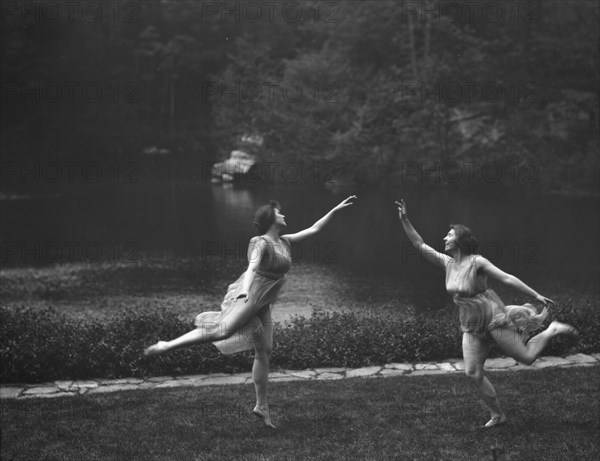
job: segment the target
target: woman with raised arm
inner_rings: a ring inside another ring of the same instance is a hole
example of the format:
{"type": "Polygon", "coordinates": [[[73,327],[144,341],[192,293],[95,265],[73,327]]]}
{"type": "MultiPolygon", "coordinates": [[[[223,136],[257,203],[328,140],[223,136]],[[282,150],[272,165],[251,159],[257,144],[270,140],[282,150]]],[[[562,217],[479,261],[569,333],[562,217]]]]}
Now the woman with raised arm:
{"type": "Polygon", "coordinates": [[[197,316],[195,321],[196,329],[170,341],[160,341],[144,350],[144,355],[160,354],[181,347],[201,343],[211,342],[225,355],[255,349],[255,355],[252,373],[255,386],[257,402],[253,412],[262,419],[265,425],[274,428],[270,416],[267,399],[267,383],[273,336],[271,316],[271,305],[276,299],[284,282],[284,276],[291,266],[291,244],[309,237],[319,232],[337,211],[353,204],[351,200],[357,198],[353,195],[344,200],[310,227],[294,234],[279,235],[287,226],[279,204],[273,201],[257,210],[254,223],[260,235],[251,239],[248,251],[249,264],[247,270],[229,287],[219,312],[205,312],[197,316]]]}
{"type": "Polygon", "coordinates": [[[409,221],[405,201],[396,202],[405,232],[413,245],[430,261],[446,271],[446,289],[450,293],[459,309],[460,326],[463,333],[462,347],[466,374],[474,384],[481,399],[485,402],[491,413],[491,419],[483,426],[487,428],[506,423],[506,417],[500,408],[494,388],[488,379],[484,375],[484,366],[490,344],[495,341],[506,354],[518,361],[530,365],[535,361],[552,337],[561,334],[577,335],[577,331],[569,325],[553,321],[546,330],[527,340],[528,333],[540,327],[548,313],[546,306],[554,301],[541,295],[514,276],[502,271],[481,255],[476,254],[478,242],[468,227],[458,224],[451,225],[448,233],[444,238],[446,255],[438,252],[426,244],[409,221]],[[521,306],[506,306],[494,291],[487,288],[487,276],[489,276],[533,298],[545,306],[539,315],[530,303],[521,306]]]}

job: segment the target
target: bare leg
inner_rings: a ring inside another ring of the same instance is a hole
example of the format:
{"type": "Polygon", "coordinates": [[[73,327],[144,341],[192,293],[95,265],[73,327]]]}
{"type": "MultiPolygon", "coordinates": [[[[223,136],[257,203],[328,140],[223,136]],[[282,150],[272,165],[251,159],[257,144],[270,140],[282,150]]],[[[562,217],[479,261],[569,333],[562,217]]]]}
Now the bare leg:
{"type": "Polygon", "coordinates": [[[254,344],[255,350],[255,355],[252,372],[253,380],[255,385],[256,397],[256,405],[253,412],[262,419],[265,425],[269,427],[275,428],[271,421],[268,405],[267,391],[268,389],[268,376],[273,337],[273,331],[270,306],[268,305],[261,309],[258,316],[263,326],[262,335],[258,338],[254,344]]]}
{"type": "Polygon", "coordinates": [[[484,364],[488,354],[489,344],[483,339],[471,333],[463,333],[463,354],[465,365],[465,372],[467,376],[475,386],[479,396],[484,402],[491,412],[491,419],[484,427],[491,427],[505,422],[506,418],[499,405],[494,387],[484,374],[484,364]]]}
{"type": "Polygon", "coordinates": [[[177,348],[200,343],[211,342],[217,340],[217,334],[222,324],[212,323],[205,326],[199,327],[186,333],[183,335],[170,341],[160,341],[144,350],[144,355],[154,355],[170,351],[177,348]]]}
{"type": "Polygon", "coordinates": [[[553,337],[560,334],[571,334],[576,335],[577,331],[571,326],[556,321],[551,323],[547,329],[535,336],[526,342],[525,338],[520,333],[510,329],[495,329],[490,332],[497,344],[510,356],[520,362],[530,365],[534,362],[553,337]]]}
{"type": "Polygon", "coordinates": [[[246,300],[242,299],[236,301],[237,305],[225,316],[214,322],[207,322],[183,335],[170,341],[160,341],[144,350],[144,355],[153,355],[167,352],[174,349],[199,343],[203,343],[212,342],[228,338],[247,323],[254,314],[254,304],[251,299],[246,300]]]}

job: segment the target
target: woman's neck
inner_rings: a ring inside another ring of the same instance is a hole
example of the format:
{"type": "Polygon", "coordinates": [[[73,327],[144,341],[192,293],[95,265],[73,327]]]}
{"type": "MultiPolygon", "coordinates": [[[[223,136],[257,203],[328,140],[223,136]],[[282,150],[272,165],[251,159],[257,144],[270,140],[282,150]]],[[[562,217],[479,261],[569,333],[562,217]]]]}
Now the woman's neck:
{"type": "Polygon", "coordinates": [[[461,263],[465,260],[469,258],[470,254],[465,254],[459,249],[455,250],[453,250],[450,254],[455,261],[460,264],[461,263]]]}
{"type": "Polygon", "coordinates": [[[264,234],[267,236],[272,240],[275,242],[279,242],[280,237],[279,232],[277,229],[272,228],[264,234]]]}

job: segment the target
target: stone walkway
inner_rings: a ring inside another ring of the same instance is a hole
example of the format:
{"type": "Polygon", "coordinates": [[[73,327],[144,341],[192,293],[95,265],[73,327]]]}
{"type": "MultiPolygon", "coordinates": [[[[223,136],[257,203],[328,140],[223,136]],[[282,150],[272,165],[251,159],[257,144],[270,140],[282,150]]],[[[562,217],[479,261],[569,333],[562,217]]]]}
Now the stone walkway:
{"type": "MultiPolygon", "coordinates": [[[[219,385],[248,384],[252,382],[251,373],[231,374],[218,373],[205,375],[151,377],[146,379],[132,378],[109,380],[103,379],[80,381],[59,381],[43,384],[18,384],[4,385],[0,387],[0,399],[50,398],[68,396],[87,395],[129,390],[219,385]]],[[[409,376],[435,375],[464,372],[464,362],[460,359],[450,359],[440,363],[391,363],[384,366],[374,366],[355,369],[341,368],[318,368],[298,371],[288,370],[269,373],[269,382],[323,380],[330,380],[361,377],[370,378],[408,375],[409,376]]],[[[589,355],[579,353],[563,357],[541,357],[531,366],[525,366],[508,357],[490,359],[486,361],[486,369],[493,371],[505,371],[532,370],[556,367],[600,366],[600,352],[589,355]]]]}

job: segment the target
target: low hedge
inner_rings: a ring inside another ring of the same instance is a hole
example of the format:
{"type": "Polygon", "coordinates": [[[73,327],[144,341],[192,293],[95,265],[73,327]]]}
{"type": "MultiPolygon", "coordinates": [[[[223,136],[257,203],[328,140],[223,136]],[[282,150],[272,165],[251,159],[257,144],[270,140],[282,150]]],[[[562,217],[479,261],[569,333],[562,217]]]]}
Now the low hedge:
{"type": "MultiPolygon", "coordinates": [[[[37,309],[23,307],[14,309],[0,308],[0,379],[2,383],[19,382],[39,382],[74,379],[140,377],[155,375],[170,375],[249,371],[253,358],[252,352],[224,356],[210,343],[177,350],[161,356],[143,357],[143,348],[159,339],[171,339],[190,330],[192,325],[171,312],[160,309],[128,310],[105,320],[75,320],[51,308],[37,309]]],[[[404,317],[394,314],[331,313],[316,310],[310,318],[297,317],[284,325],[275,325],[274,348],[271,368],[301,369],[317,367],[356,367],[389,362],[406,362],[438,360],[462,356],[456,309],[445,309],[432,313],[404,317]]],[[[583,306],[567,308],[552,312],[553,316],[576,326],[582,332],[578,340],[563,337],[554,339],[545,351],[545,355],[559,355],[571,352],[596,352],[600,350],[600,316],[592,301],[583,306]]],[[[491,355],[501,355],[501,351],[493,347],[491,355]]]]}

